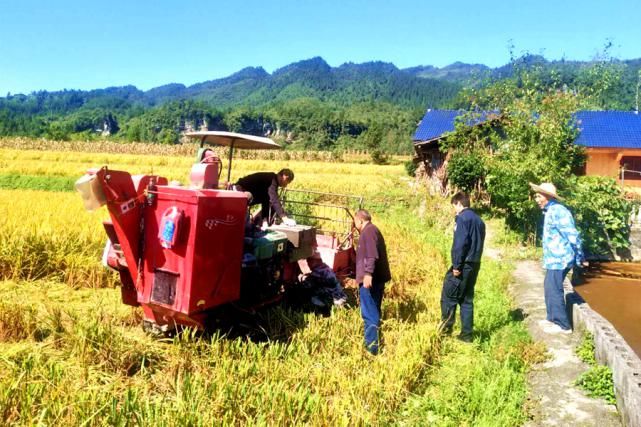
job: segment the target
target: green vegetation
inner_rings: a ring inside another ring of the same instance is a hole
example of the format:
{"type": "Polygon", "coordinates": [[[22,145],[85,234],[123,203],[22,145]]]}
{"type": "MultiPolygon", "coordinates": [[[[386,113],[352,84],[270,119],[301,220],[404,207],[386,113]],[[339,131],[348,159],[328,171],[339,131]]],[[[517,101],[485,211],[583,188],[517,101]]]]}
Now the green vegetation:
{"type": "Polygon", "coordinates": [[[577,347],[575,351],[580,360],[590,365],[596,365],[595,350],[593,336],[589,332],[585,332],[582,337],[581,343],[577,347]]]}
{"type": "Polygon", "coordinates": [[[509,277],[509,268],[502,267],[496,262],[485,262],[478,283],[480,289],[475,302],[476,330],[480,335],[471,346],[448,340],[444,343],[443,355],[416,395],[406,402],[403,425],[441,425],[445,426],[476,425],[512,426],[521,424],[527,419],[522,407],[526,394],[525,372],[529,362],[528,353],[533,344],[520,319],[511,317],[510,304],[505,294],[505,286],[509,277]]]}
{"type": "MultiPolygon", "coordinates": [[[[407,154],[411,152],[411,135],[426,108],[462,108],[468,110],[478,105],[473,99],[477,90],[506,82],[530,89],[550,88],[576,94],[583,100],[579,107],[587,109],[632,109],[635,104],[634,88],[638,85],[641,60],[619,61],[609,56],[607,45],[603,54],[589,62],[555,61],[550,62],[539,56],[525,55],[498,69],[457,63],[445,68],[419,67],[401,70],[387,63],[344,64],[333,69],[320,57],[293,63],[269,75],[261,68],[246,68],[226,78],[200,83],[189,87],[179,84],[169,84],[144,92],[130,86],[85,91],[73,90],[8,95],[0,100],[0,136],[43,137],[56,140],[101,140],[105,135],[123,141],[141,141],[172,144],[177,142],[182,131],[189,129],[227,130],[253,134],[268,134],[293,149],[334,150],[365,149],[382,153],[407,154]]],[[[503,108],[505,103],[487,104],[488,109],[503,108]]]]}
{"type": "Polygon", "coordinates": [[[595,357],[595,349],[592,335],[588,333],[584,333],[581,343],[576,349],[576,353],[579,358],[591,367],[576,380],[576,384],[587,392],[588,396],[593,397],[601,398],[605,400],[609,403],[615,405],[616,401],[612,372],[609,367],[598,364],[595,357]]]}
{"type": "Polygon", "coordinates": [[[478,153],[472,152],[468,153],[460,151],[456,151],[453,155],[447,167],[448,178],[450,182],[454,187],[470,193],[475,191],[478,193],[483,183],[482,180],[487,174],[485,167],[483,156],[478,153]]]}
{"type": "Polygon", "coordinates": [[[575,219],[585,241],[585,247],[590,253],[597,254],[615,255],[620,250],[629,247],[629,218],[632,211],[632,203],[624,197],[624,192],[614,179],[595,176],[586,176],[570,179],[566,193],[568,194],[567,203],[575,214],[575,219]]]}
{"type": "MultiPolygon", "coordinates": [[[[589,177],[577,177],[574,173],[581,169],[585,161],[584,148],[573,144],[579,131],[572,115],[581,107],[597,105],[612,88],[611,83],[601,82],[602,88],[595,83],[585,95],[578,91],[563,90],[563,80],[550,80],[546,70],[539,67],[522,67],[518,60],[514,62],[514,76],[467,93],[470,112],[457,119],[456,128],[441,145],[441,150],[449,152],[451,156],[447,169],[449,183],[456,188],[475,192],[479,199],[488,201],[491,208],[503,214],[508,225],[525,239],[534,240],[539,234],[540,210],[534,201],[528,183],[552,182],[557,186],[560,195],[566,197],[574,211],[578,226],[587,243],[586,248],[593,255],[610,255],[628,246],[627,221],[631,206],[613,180],[589,177]]],[[[608,69],[607,64],[599,63],[593,67],[608,69]]]]}
{"type": "Polygon", "coordinates": [[[413,161],[414,160],[409,160],[404,163],[404,165],[405,169],[408,175],[412,177],[416,176],[416,171],[418,167],[418,163],[413,161]]]}
{"type": "MultiPolygon", "coordinates": [[[[542,361],[545,349],[539,344],[533,343],[524,324],[520,311],[513,310],[506,289],[511,277],[512,266],[510,262],[485,260],[481,269],[475,299],[475,330],[477,334],[473,344],[463,344],[451,339],[444,340],[442,355],[418,385],[413,395],[405,403],[400,424],[409,426],[418,425],[458,426],[463,425],[496,426],[507,426],[520,425],[528,419],[523,407],[527,394],[525,373],[530,365],[542,361]]],[[[497,229],[500,224],[493,220],[491,227],[497,229]]],[[[496,239],[504,241],[500,231],[496,239]]]]}
{"type": "Polygon", "coordinates": [[[176,143],[182,131],[189,129],[227,130],[252,134],[269,134],[294,149],[358,149],[369,148],[366,142],[373,134],[369,129],[376,125],[386,130],[376,142],[376,148],[387,153],[408,153],[411,149],[411,136],[425,106],[444,107],[449,106],[460,89],[460,84],[415,76],[386,63],[347,64],[332,69],[319,57],[286,66],[270,75],[260,68],[245,69],[227,78],[186,87],[181,85],[169,85],[143,92],[131,86],[90,91],[37,92],[27,95],[11,95],[0,99],[0,136],[44,137],[57,140],[98,140],[102,134],[125,141],[143,141],[161,143],[176,143]]]}
{"type": "Polygon", "coordinates": [[[8,175],[0,174],[0,188],[7,189],[27,189],[53,191],[73,191],[75,179],[70,177],[42,176],[14,175],[8,175]]]}

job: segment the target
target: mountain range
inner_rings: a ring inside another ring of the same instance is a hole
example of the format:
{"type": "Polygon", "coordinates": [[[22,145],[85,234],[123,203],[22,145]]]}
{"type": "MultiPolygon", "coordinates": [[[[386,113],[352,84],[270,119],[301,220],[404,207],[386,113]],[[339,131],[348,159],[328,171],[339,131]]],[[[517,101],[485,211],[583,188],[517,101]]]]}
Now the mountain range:
{"type": "Polygon", "coordinates": [[[324,59],[317,57],[292,63],[269,73],[261,67],[247,67],[227,77],[206,81],[188,86],[180,83],[171,83],[143,91],[132,85],[91,90],[36,91],[29,94],[17,94],[0,97],[0,135],[42,136],[67,139],[78,133],[87,138],[101,129],[100,133],[118,137],[125,134],[118,130],[139,129],[128,133],[129,140],[175,141],[179,133],[190,123],[196,127],[263,132],[267,129],[283,129],[290,134],[293,128],[298,134],[323,140],[324,147],[343,135],[356,137],[377,122],[401,135],[409,135],[425,108],[455,108],[466,107],[460,96],[461,89],[479,87],[493,81],[512,76],[518,67],[542,70],[542,77],[571,88],[591,86],[600,79],[598,65],[606,63],[619,74],[609,88],[600,108],[634,109],[641,76],[641,59],[600,61],[549,61],[539,55],[526,55],[504,66],[493,68],[480,64],[468,64],[457,62],[441,68],[428,65],[400,69],[391,63],[376,61],[357,64],[349,62],[333,68],[324,59]]]}
{"type": "MultiPolygon", "coordinates": [[[[69,98],[68,106],[71,110],[86,105],[121,107],[125,105],[140,104],[150,107],[169,101],[192,99],[202,101],[218,108],[226,108],[241,105],[257,106],[302,97],[316,98],[322,101],[332,101],[342,104],[369,100],[390,102],[401,106],[442,107],[451,102],[462,87],[477,85],[488,79],[508,77],[512,74],[513,64],[492,68],[482,64],[469,64],[457,62],[441,68],[429,65],[423,65],[401,69],[390,63],[377,61],[358,64],[348,63],[332,68],[323,58],[315,57],[286,65],[270,74],[261,67],[247,67],[227,77],[206,81],[189,86],[179,83],[169,83],[143,92],[132,85],[92,90],[35,91],[28,95],[18,94],[4,98],[26,100],[31,97],[38,99],[56,97],[69,98]]],[[[547,61],[543,56],[527,55],[519,60],[527,66],[535,65],[560,70],[567,74],[574,74],[594,63],[587,61],[547,61]]],[[[641,68],[641,58],[617,62],[626,66],[632,75],[641,68]]],[[[571,81],[573,76],[565,76],[571,81]]]]}

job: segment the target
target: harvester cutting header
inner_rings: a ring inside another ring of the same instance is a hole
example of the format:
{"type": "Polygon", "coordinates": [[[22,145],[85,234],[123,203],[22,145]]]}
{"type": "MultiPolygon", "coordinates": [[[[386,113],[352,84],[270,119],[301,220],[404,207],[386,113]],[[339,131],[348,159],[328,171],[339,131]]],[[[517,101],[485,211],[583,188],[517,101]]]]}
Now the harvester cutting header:
{"type": "Polygon", "coordinates": [[[307,258],[321,259],[337,276],[345,276],[353,270],[353,256],[354,249],[352,211],[362,207],[362,197],[296,190],[282,190],[281,197],[289,212],[289,216],[309,225],[296,225],[292,219],[285,224],[274,224],[271,219],[255,223],[249,210],[250,194],[245,191],[236,191],[230,183],[234,149],[279,149],[279,145],[268,138],[225,132],[191,132],[187,136],[200,139],[200,148],[190,174],[188,186],[170,185],[165,177],[153,175],[131,175],[127,172],[103,168],[91,170],[76,183],[88,211],[106,205],[111,219],[104,222],[108,240],[103,256],[103,263],[120,274],[122,299],[125,304],[142,307],[145,328],[167,331],[178,325],[205,328],[218,309],[232,304],[247,311],[278,300],[289,287],[298,285],[300,273],[308,269],[307,258]],[[222,161],[212,150],[206,147],[206,143],[230,147],[227,180],[221,187],[222,161]]]}

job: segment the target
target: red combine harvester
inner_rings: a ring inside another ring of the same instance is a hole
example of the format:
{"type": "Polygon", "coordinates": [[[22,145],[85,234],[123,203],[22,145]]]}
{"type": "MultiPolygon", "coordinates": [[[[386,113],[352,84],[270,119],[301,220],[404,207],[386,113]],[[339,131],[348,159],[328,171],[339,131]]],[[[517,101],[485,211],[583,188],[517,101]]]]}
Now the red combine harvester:
{"type": "Polygon", "coordinates": [[[290,190],[281,195],[290,215],[304,222],[311,222],[318,227],[299,225],[292,227],[276,225],[261,229],[249,222],[248,200],[245,193],[219,188],[221,161],[204,143],[229,146],[229,168],[225,187],[229,187],[233,149],[275,149],[280,147],[270,139],[227,132],[195,132],[187,135],[201,140],[200,149],[191,173],[189,186],[172,185],[162,176],[134,175],[105,167],[90,171],[76,183],[88,211],[106,205],[111,219],[103,223],[109,240],[103,255],[103,263],[120,273],[122,298],[125,304],[143,307],[143,328],[157,332],[167,332],[180,325],[204,328],[220,308],[231,304],[249,311],[280,299],[288,287],[296,285],[303,261],[317,250],[323,259],[339,276],[348,274],[353,266],[353,239],[352,210],[362,207],[362,197],[296,190],[290,190]]]}

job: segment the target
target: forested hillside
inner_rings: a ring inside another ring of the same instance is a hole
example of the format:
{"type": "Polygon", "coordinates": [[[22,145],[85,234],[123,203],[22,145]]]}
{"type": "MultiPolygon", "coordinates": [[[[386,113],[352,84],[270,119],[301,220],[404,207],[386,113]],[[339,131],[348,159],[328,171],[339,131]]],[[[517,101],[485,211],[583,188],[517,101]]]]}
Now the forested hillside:
{"type": "Polygon", "coordinates": [[[131,141],[178,142],[182,131],[200,129],[233,131],[272,136],[292,148],[329,149],[362,148],[393,153],[409,152],[411,145],[411,135],[426,108],[466,108],[465,90],[480,87],[512,75],[517,67],[536,69],[542,80],[570,90],[589,92],[595,101],[591,108],[635,109],[640,76],[641,59],[624,61],[606,60],[588,62],[566,61],[550,62],[539,56],[526,55],[505,66],[494,69],[478,64],[471,65],[458,62],[443,68],[424,66],[400,69],[390,63],[374,62],[359,64],[347,63],[334,68],[318,57],[290,64],[269,74],[262,67],[249,67],[227,77],[188,86],[172,83],[145,91],[129,86],[84,91],[68,90],[54,92],[40,91],[29,94],[9,94],[0,100],[0,136],[17,135],[60,140],[110,138],[131,141]]]}

